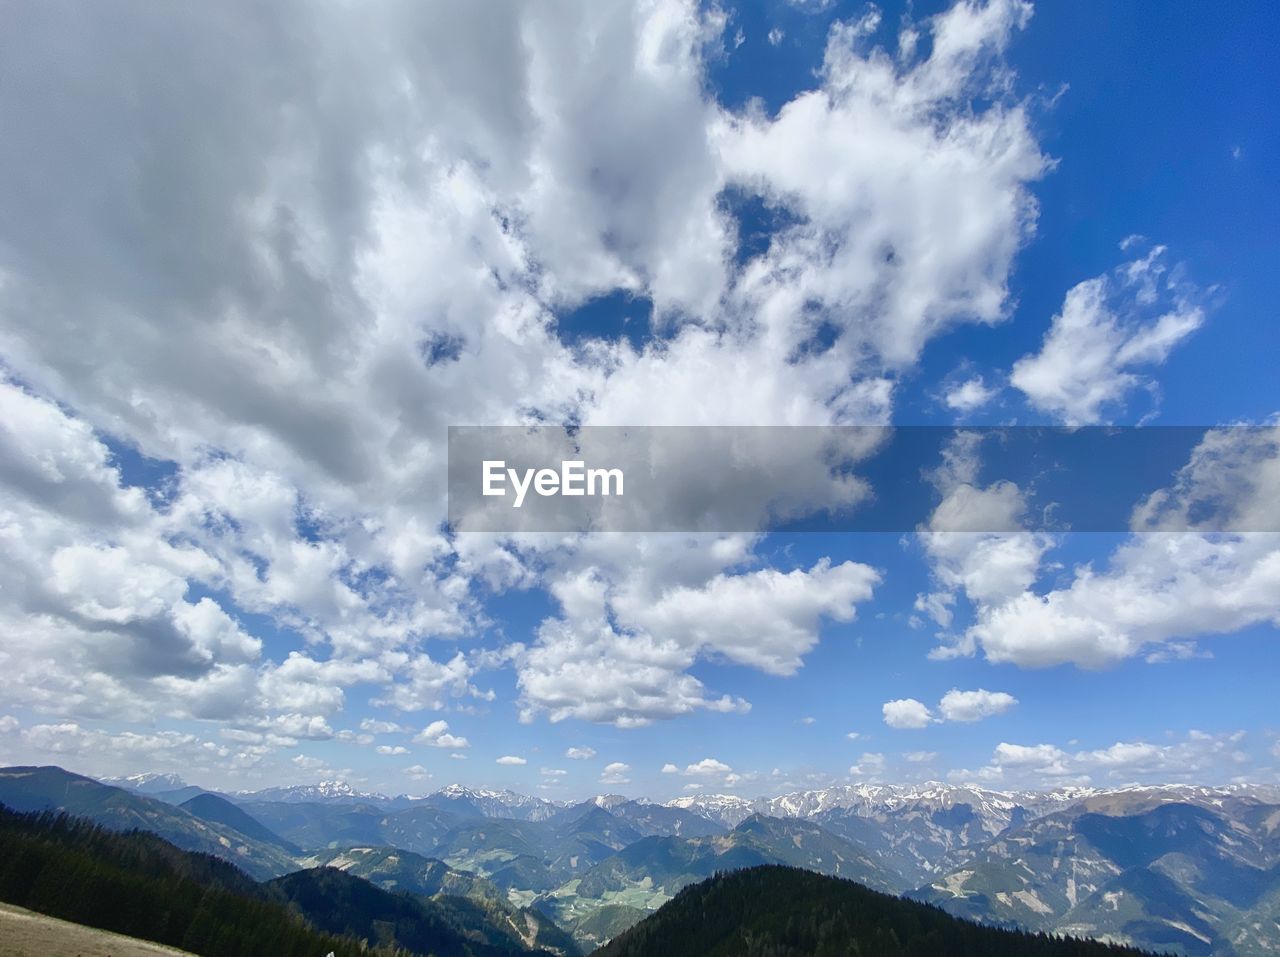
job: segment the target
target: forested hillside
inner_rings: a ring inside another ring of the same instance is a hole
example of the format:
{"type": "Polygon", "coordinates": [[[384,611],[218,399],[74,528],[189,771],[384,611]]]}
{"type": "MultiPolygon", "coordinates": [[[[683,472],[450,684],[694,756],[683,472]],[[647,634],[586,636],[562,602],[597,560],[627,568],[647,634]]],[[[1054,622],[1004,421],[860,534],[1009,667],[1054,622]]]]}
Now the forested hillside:
{"type": "Polygon", "coordinates": [[[501,957],[530,954],[552,957],[552,952],[533,948],[509,932],[500,931],[464,900],[391,893],[362,879],[326,867],[303,871],[263,885],[214,856],[180,850],[157,836],[142,832],[113,832],[91,822],[52,812],[18,814],[0,805],[0,900],[62,919],[176,947],[209,957],[314,957],[332,952],[337,957],[431,955],[435,957],[501,957]]]}
{"type": "Polygon", "coordinates": [[[1117,957],[1144,953],[1120,946],[995,929],[954,918],[935,908],[873,891],[853,882],[789,867],[765,866],[717,876],[687,888],[659,910],[595,952],[595,957],[1117,957]]]}
{"type": "Polygon", "coordinates": [[[282,957],[314,957],[332,952],[338,957],[354,957],[367,952],[357,940],[315,931],[281,904],[268,900],[250,878],[232,866],[209,855],[183,851],[150,833],[115,833],[88,822],[53,813],[18,814],[0,806],[0,900],[74,922],[169,945],[210,957],[247,957],[260,954],[282,957]]]}

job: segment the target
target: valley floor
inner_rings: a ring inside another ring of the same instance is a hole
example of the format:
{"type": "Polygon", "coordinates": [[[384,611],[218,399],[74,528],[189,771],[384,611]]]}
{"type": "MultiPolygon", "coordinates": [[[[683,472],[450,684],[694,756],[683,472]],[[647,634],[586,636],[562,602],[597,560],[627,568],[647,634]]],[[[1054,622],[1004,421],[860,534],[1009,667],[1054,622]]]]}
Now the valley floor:
{"type": "Polygon", "coordinates": [[[194,957],[188,952],[68,922],[4,903],[0,903],[0,957],[194,957]]]}

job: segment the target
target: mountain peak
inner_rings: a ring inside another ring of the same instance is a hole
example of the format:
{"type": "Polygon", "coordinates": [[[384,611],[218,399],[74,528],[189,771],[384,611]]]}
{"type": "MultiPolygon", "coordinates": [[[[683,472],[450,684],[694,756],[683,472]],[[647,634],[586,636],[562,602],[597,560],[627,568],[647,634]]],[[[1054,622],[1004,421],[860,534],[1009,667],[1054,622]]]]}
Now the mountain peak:
{"type": "Polygon", "coordinates": [[[389,800],[386,796],[376,792],[361,792],[347,782],[335,779],[308,785],[299,785],[269,788],[253,791],[236,791],[237,797],[261,801],[292,803],[313,802],[322,803],[354,801],[384,802],[389,800]]]}
{"type": "Polygon", "coordinates": [[[100,779],[102,783],[143,793],[155,793],[165,791],[182,789],[188,786],[186,781],[178,775],[173,773],[144,772],[126,776],[100,779]]]}

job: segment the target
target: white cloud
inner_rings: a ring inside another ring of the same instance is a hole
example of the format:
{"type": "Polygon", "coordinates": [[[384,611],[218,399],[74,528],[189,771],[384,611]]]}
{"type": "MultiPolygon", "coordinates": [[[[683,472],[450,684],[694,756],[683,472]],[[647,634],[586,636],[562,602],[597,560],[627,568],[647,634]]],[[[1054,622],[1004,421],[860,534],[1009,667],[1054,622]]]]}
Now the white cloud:
{"type": "Polygon", "coordinates": [[[772,46],[777,46],[781,43],[785,36],[784,31],[777,27],[772,27],[769,31],[766,37],[768,43],[772,46]]]}
{"type": "Polygon", "coordinates": [[[961,691],[953,688],[945,694],[939,703],[938,710],[944,720],[960,722],[975,722],[990,716],[1001,714],[1018,704],[1017,699],[1005,692],[992,692],[982,689],[971,691],[961,691]]]}
{"type": "Polygon", "coordinates": [[[570,746],[565,753],[566,758],[576,760],[589,760],[595,757],[597,753],[594,748],[570,746]]]}
{"type": "Polygon", "coordinates": [[[382,657],[393,667],[396,680],[388,689],[384,697],[375,700],[374,704],[386,704],[405,711],[417,711],[444,707],[451,700],[464,695],[481,696],[470,680],[476,670],[460,652],[447,661],[436,661],[426,654],[412,654],[401,652],[389,652],[382,657]]]}
{"type": "Polygon", "coordinates": [[[448,721],[438,720],[429,724],[412,740],[416,743],[438,748],[455,750],[467,748],[471,746],[466,738],[449,733],[448,721]]]}
{"type": "Polygon", "coordinates": [[[916,751],[912,752],[905,752],[901,755],[905,760],[911,763],[929,763],[935,760],[938,756],[938,752],[926,751],[916,751]]]}
{"type": "Polygon", "coordinates": [[[17,730],[20,726],[20,722],[14,716],[5,714],[7,715],[0,715],[0,733],[8,734],[17,730]]]}
{"type": "Polygon", "coordinates": [[[918,595],[913,605],[914,609],[928,615],[938,626],[945,628],[950,626],[953,616],[953,608],[955,601],[955,595],[951,592],[935,592],[918,595]]]}
{"type": "Polygon", "coordinates": [[[858,732],[852,731],[848,732],[846,736],[848,740],[853,741],[859,740],[863,736],[858,732]]]}
{"type": "Polygon", "coordinates": [[[1273,536],[1212,537],[1195,535],[1143,535],[1117,549],[1106,571],[1099,572],[1088,566],[1077,568],[1070,584],[1042,595],[1028,592],[996,608],[986,610],[970,631],[975,642],[992,662],[1012,662],[1025,667],[1044,667],[1067,662],[1090,668],[1104,667],[1176,638],[1226,633],[1260,622],[1280,623],[1280,546],[1273,536]]]}
{"type": "Polygon", "coordinates": [[[880,753],[866,752],[861,755],[857,764],[850,767],[848,772],[851,776],[865,778],[875,778],[884,772],[887,763],[884,755],[880,753]]]}
{"type": "Polygon", "coordinates": [[[834,6],[835,0],[786,0],[789,5],[803,12],[811,14],[816,14],[824,12],[834,6]]]}
{"type": "Polygon", "coordinates": [[[881,707],[885,724],[895,729],[922,729],[934,723],[949,722],[975,722],[1007,711],[1018,703],[1016,698],[1004,692],[992,692],[982,689],[963,691],[953,688],[943,696],[937,707],[937,714],[921,701],[912,698],[900,699],[887,702],[881,707]]]}
{"type": "Polygon", "coordinates": [[[522,766],[527,764],[527,759],[519,756],[506,755],[497,758],[495,763],[507,766],[522,766]]]}
{"type": "Polygon", "coordinates": [[[729,765],[714,758],[705,758],[686,767],[683,773],[689,775],[706,776],[727,774],[733,770],[729,765]]]}
{"type": "MultiPolygon", "coordinates": [[[[722,658],[784,676],[800,669],[803,657],[817,642],[821,619],[850,622],[856,615],[856,604],[869,598],[879,574],[867,566],[851,562],[834,565],[824,559],[810,568],[785,573],[771,569],[734,575],[716,574],[695,587],[646,581],[646,569],[628,560],[625,573],[597,565],[562,577],[551,589],[562,604],[563,617],[542,622],[536,645],[523,651],[518,660],[519,680],[528,719],[545,710],[554,722],[569,717],[633,726],[702,709],[725,712],[746,711],[749,703],[724,695],[714,699],[686,670],[700,657],[722,658]]],[[[736,559],[737,549],[717,558],[712,544],[711,562],[728,562],[736,559]]],[[[662,548],[688,549],[688,542],[675,542],[662,548]]]]}
{"type": "Polygon", "coordinates": [[[604,767],[600,777],[600,783],[610,785],[619,785],[631,783],[625,775],[631,770],[630,765],[622,762],[611,762],[604,767]]]}
{"type": "Polygon", "coordinates": [[[333,730],[322,716],[297,713],[289,713],[275,716],[260,723],[260,727],[266,728],[273,732],[287,737],[311,740],[326,740],[334,736],[333,730]]]}
{"type": "MultiPolygon", "coordinates": [[[[194,734],[172,731],[108,731],[85,727],[69,720],[21,727],[15,722],[0,720],[0,733],[14,736],[8,740],[7,751],[14,755],[41,755],[43,760],[76,767],[81,772],[100,776],[128,769],[146,768],[150,770],[188,774],[205,774],[234,760],[236,752],[227,745],[203,739],[194,734]]],[[[20,763],[30,763],[29,757],[20,763]]]]}
{"type": "Polygon", "coordinates": [[[848,623],[855,618],[857,603],[868,600],[880,575],[868,566],[848,561],[834,565],[824,559],[807,571],[799,569],[786,573],[771,569],[737,575],[718,575],[699,588],[677,587],[666,592],[656,603],[626,609],[628,620],[651,633],[715,653],[737,663],[746,664],[771,674],[792,674],[801,666],[802,656],[816,644],[820,617],[848,623]]]}
{"type": "MultiPolygon", "coordinates": [[[[800,95],[775,117],[735,118],[724,134],[722,148],[731,178],[763,187],[769,197],[797,214],[801,222],[774,239],[768,257],[745,274],[741,294],[768,323],[805,314],[834,323],[842,337],[814,366],[825,369],[867,347],[892,364],[913,362],[925,340],[959,320],[995,323],[1006,317],[1006,278],[1014,255],[1034,225],[1035,203],[1025,186],[1047,168],[1020,106],[1007,101],[984,65],[1028,18],[1029,6],[999,1],[981,6],[961,4],[928,24],[934,35],[930,56],[903,69],[866,43],[867,20],[833,26],[822,67],[823,89],[800,95]],[[994,108],[969,112],[955,108],[976,89],[985,89],[1000,102],[994,108]],[[945,117],[939,127],[923,121],[925,116],[945,117]]],[[[795,349],[812,333],[801,324],[779,346],[795,349]]]]}
{"type": "Polygon", "coordinates": [[[987,386],[982,376],[978,375],[968,379],[945,391],[944,400],[947,407],[962,414],[969,414],[989,404],[999,393],[999,388],[987,386]]]}
{"type": "MultiPolygon", "coordinates": [[[[900,33],[898,61],[871,47],[874,17],[834,26],[816,83],[773,114],[728,112],[706,95],[706,52],[719,44],[725,20],[695,3],[662,0],[622,13],[595,5],[519,8],[501,25],[474,9],[296,7],[283,46],[247,40],[280,35],[277,13],[262,8],[231,32],[205,7],[140,8],[72,20],[54,6],[21,21],[11,42],[31,52],[0,92],[0,113],[44,119],[6,130],[0,222],[36,224],[2,237],[0,356],[19,382],[0,387],[0,560],[0,699],[58,715],[110,720],[212,721],[248,739],[225,762],[261,762],[288,739],[324,739],[355,693],[406,714],[490,699],[477,677],[487,667],[516,670],[522,716],[635,724],[707,710],[738,714],[750,707],[731,687],[710,689],[691,671],[700,660],[727,661],[779,676],[797,673],[829,622],[849,623],[877,580],[873,569],[848,561],[777,571],[750,536],[697,536],[690,544],[594,537],[555,544],[451,539],[445,532],[441,432],[451,421],[542,421],[818,424],[886,421],[896,379],[931,338],[961,322],[997,323],[1008,316],[1008,271],[1036,222],[1030,186],[1047,168],[999,55],[1030,14],[1024,3],[965,4],[900,33]],[[618,289],[653,298],[663,348],[636,351],[623,339],[582,347],[562,341],[555,314],[618,289]],[[526,645],[459,649],[453,639],[490,640],[474,584],[501,589],[553,584],[561,610],[526,645]],[[736,226],[719,201],[729,186],[794,215],[764,253],[737,267],[736,226]],[[104,437],[163,466],[162,508],[125,482],[104,437]],[[145,69],[127,54],[139,34],[157,38],[145,69]],[[307,77],[343,75],[335,96],[316,96],[307,77]],[[90,116],[100,137],[77,138],[90,116]]],[[[432,723],[415,741],[454,750],[467,742],[432,723]]]]}
{"type": "Polygon", "coordinates": [[[376,734],[405,733],[411,729],[397,723],[388,721],[370,718],[364,718],[360,723],[361,730],[376,734]]]}
{"type": "Polygon", "coordinates": [[[1103,421],[1107,410],[1118,406],[1133,389],[1155,385],[1133,370],[1163,363],[1173,348],[1198,328],[1204,320],[1204,311],[1194,300],[1195,292],[1165,275],[1164,247],[1155,246],[1145,258],[1128,263],[1111,276],[1103,276],[1080,283],[1068,292],[1060,312],[1054,317],[1039,354],[1025,356],[1014,364],[1009,378],[1035,408],[1057,415],[1065,424],[1078,425],[1103,421]]]}
{"type": "MultiPolygon", "coordinates": [[[[1134,532],[1160,532],[1168,534],[1137,534],[1114,550],[1103,568],[1083,564],[1049,590],[1032,590],[1044,555],[1055,543],[1051,537],[1024,533],[1002,534],[926,533],[921,536],[940,582],[963,591],[975,604],[976,621],[960,636],[943,636],[948,643],[933,653],[936,658],[981,651],[989,660],[1039,668],[1068,662],[1096,669],[1141,654],[1154,663],[1210,654],[1198,646],[1205,636],[1232,632],[1255,623],[1280,621],[1278,594],[1280,541],[1275,502],[1280,500],[1280,430],[1272,427],[1208,430],[1170,486],[1152,494],[1133,509],[1134,532]],[[1231,529],[1250,534],[1206,534],[1200,530],[1231,529]]],[[[1023,504],[1017,488],[976,487],[978,440],[958,434],[938,482],[948,502],[958,490],[988,502],[975,510],[985,521],[1015,522],[1023,504]]]]}
{"type": "Polygon", "coordinates": [[[1146,781],[1150,782],[1187,781],[1198,783],[1210,776],[1234,776],[1252,760],[1240,747],[1245,735],[1243,731],[1214,734],[1192,730],[1181,740],[1168,744],[1156,744],[1145,741],[1120,741],[1103,748],[1071,752],[1052,744],[1022,745],[1003,742],[996,747],[990,765],[976,773],[977,777],[1035,784],[1045,781],[1068,780],[1085,783],[1100,777],[1099,785],[1146,781]]]}
{"type": "Polygon", "coordinates": [[[1030,768],[1043,775],[1059,775],[1068,773],[1065,763],[1067,756],[1063,751],[1055,746],[1044,744],[1033,746],[1026,746],[1002,742],[996,748],[993,757],[993,764],[1000,768],[1030,768]]]}
{"type": "Polygon", "coordinates": [[[433,775],[423,766],[419,764],[411,766],[405,769],[405,774],[412,780],[418,782],[426,781],[431,779],[433,775]]]}
{"type": "Polygon", "coordinates": [[[1214,657],[1212,652],[1199,647],[1195,641],[1175,641],[1171,640],[1145,655],[1144,660],[1149,664],[1160,664],[1177,661],[1184,661],[1196,659],[1210,659],[1214,657]]]}
{"type": "Polygon", "coordinates": [[[882,706],[882,711],[885,724],[892,728],[903,729],[918,729],[926,727],[935,720],[929,708],[921,702],[915,699],[908,698],[889,701],[882,706]]]}
{"type": "Polygon", "coordinates": [[[544,777],[555,778],[567,777],[568,771],[563,769],[541,768],[539,773],[544,777]]]}
{"type": "MultiPolygon", "coordinates": [[[[1042,557],[1052,544],[1050,536],[1019,532],[1027,506],[1019,486],[1004,479],[985,486],[979,483],[980,448],[987,434],[961,430],[952,437],[943,451],[943,461],[931,478],[942,498],[919,535],[936,579],[946,590],[917,597],[916,608],[930,615],[942,628],[950,627],[957,590],[975,603],[994,606],[1022,593],[1035,581],[1042,557]]],[[[963,639],[953,648],[940,648],[934,656],[970,651],[971,640],[963,639]]]]}
{"type": "Polygon", "coordinates": [[[383,755],[403,755],[409,753],[409,749],[403,746],[394,746],[380,745],[375,748],[376,753],[383,755]]]}

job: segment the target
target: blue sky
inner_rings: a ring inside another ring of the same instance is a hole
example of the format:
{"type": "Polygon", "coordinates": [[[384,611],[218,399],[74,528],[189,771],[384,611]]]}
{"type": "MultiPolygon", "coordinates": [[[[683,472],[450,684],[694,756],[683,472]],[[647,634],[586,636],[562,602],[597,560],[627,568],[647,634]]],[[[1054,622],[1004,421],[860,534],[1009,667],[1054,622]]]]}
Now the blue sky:
{"type": "MultiPolygon", "coordinates": [[[[95,14],[31,7],[0,59],[1,174],[15,187],[0,199],[0,548],[12,573],[0,594],[0,761],[54,763],[100,775],[174,769],[198,784],[242,789],[335,776],[387,792],[422,792],[456,781],[569,798],[608,790],[666,798],[698,791],[755,795],[849,781],[974,781],[1000,788],[1174,780],[1280,781],[1271,676],[1280,672],[1280,539],[1187,532],[968,535],[950,533],[552,536],[453,535],[444,525],[444,432],[449,425],[551,423],[654,425],[1275,425],[1278,179],[1276,20],[1267,5],[978,3],[702,5],[666,0],[559,10],[521,6],[496,19],[445,6],[373,5],[367,17],[312,4],[95,14]]],[[[1179,526],[1228,482],[1239,522],[1273,528],[1280,452],[1273,430],[1212,434],[1172,466],[1147,528],[1179,526]]],[[[999,485],[991,443],[956,441],[935,489],[940,506],[963,494],[1002,521],[1035,499],[1032,484],[999,485]]]]}

